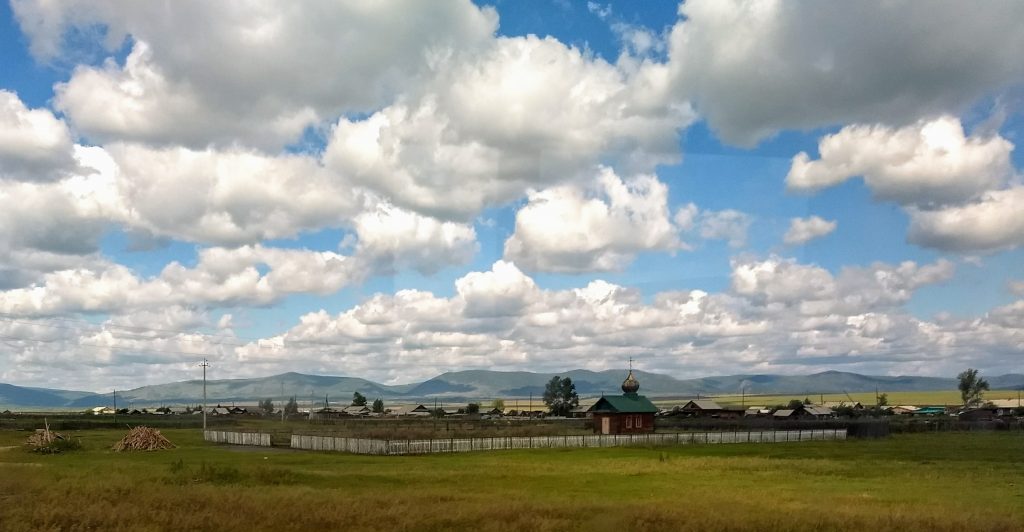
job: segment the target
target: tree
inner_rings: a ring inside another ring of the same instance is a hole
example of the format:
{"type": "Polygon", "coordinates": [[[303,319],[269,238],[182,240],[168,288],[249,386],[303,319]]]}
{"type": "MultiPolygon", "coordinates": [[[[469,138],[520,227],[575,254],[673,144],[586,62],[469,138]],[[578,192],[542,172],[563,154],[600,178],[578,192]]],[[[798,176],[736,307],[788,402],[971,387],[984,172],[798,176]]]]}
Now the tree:
{"type": "Polygon", "coordinates": [[[274,405],[271,399],[268,398],[260,401],[259,400],[258,407],[265,415],[269,415],[273,413],[274,409],[274,405]]]}
{"type": "Polygon", "coordinates": [[[480,408],[480,403],[469,403],[465,409],[465,413],[471,415],[475,414],[479,414],[480,408]]]}
{"type": "Polygon", "coordinates": [[[792,399],[788,404],[786,409],[793,410],[799,410],[804,404],[801,400],[797,399],[792,399]]]}
{"type": "Polygon", "coordinates": [[[888,405],[888,397],[886,393],[883,393],[878,396],[877,401],[877,407],[883,407],[888,405]]]}
{"type": "Polygon", "coordinates": [[[968,407],[980,404],[982,400],[983,392],[989,390],[989,383],[984,379],[980,377],[977,369],[969,368],[958,375],[958,388],[960,391],[964,406],[968,407]]]}
{"type": "Polygon", "coordinates": [[[284,409],[285,415],[287,416],[298,415],[298,405],[295,397],[294,396],[289,399],[284,409]]]}
{"type": "Polygon", "coordinates": [[[352,401],[351,406],[365,406],[367,402],[366,397],[362,395],[362,394],[358,392],[354,392],[352,401]]]}
{"type": "Polygon", "coordinates": [[[558,416],[566,416],[579,404],[575,386],[569,377],[563,378],[555,376],[547,383],[543,397],[543,401],[549,410],[550,414],[558,416]]]}
{"type": "Polygon", "coordinates": [[[503,400],[503,399],[498,398],[500,399],[495,399],[492,403],[492,409],[497,409],[500,411],[504,412],[505,408],[505,404],[503,400]]]}
{"type": "Polygon", "coordinates": [[[376,398],[372,404],[372,412],[377,413],[384,413],[384,404],[381,398],[376,398]]]}
{"type": "Polygon", "coordinates": [[[805,405],[811,405],[812,403],[809,397],[805,397],[802,404],[805,405]]]}

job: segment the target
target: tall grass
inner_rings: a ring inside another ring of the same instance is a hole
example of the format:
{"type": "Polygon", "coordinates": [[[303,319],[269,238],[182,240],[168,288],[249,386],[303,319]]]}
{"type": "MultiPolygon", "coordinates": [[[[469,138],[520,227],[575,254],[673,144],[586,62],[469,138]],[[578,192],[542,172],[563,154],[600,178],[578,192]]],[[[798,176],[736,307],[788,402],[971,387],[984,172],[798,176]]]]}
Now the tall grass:
{"type": "MultiPolygon", "coordinates": [[[[208,446],[196,431],[165,430],[178,449],[163,452],[120,454],[105,450],[122,435],[121,431],[83,431],[84,452],[47,456],[0,451],[0,530],[662,530],[1021,530],[1024,519],[1022,435],[1003,433],[901,435],[885,440],[787,444],[519,451],[407,457],[377,457],[208,446]]],[[[25,433],[0,432],[0,447],[17,444],[25,433]]]]}

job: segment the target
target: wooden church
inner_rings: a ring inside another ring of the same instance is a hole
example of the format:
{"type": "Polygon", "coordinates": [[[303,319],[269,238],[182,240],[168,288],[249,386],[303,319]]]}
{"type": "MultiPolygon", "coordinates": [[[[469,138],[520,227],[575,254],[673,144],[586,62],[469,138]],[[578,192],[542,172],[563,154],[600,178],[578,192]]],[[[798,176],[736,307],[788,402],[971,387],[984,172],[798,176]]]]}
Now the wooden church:
{"type": "Polygon", "coordinates": [[[638,394],[639,383],[630,369],[629,373],[622,385],[623,394],[619,396],[602,396],[588,411],[592,416],[595,433],[604,434],[624,434],[654,432],[654,416],[658,411],[657,407],[646,397],[638,394]]]}

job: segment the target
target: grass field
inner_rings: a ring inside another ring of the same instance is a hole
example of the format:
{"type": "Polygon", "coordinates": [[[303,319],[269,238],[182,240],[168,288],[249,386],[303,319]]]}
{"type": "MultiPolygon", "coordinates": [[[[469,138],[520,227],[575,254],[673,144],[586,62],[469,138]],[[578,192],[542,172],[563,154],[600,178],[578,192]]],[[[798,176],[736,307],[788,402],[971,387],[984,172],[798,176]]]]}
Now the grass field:
{"type": "Polygon", "coordinates": [[[118,454],[107,449],[123,432],[94,430],[78,433],[86,450],[59,455],[36,455],[19,447],[27,433],[0,430],[0,530],[439,530],[462,529],[489,530],[965,530],[1024,530],[1024,440],[1019,433],[953,433],[898,436],[888,440],[776,444],[526,451],[404,457],[377,457],[215,446],[203,443],[197,430],[164,430],[180,448],[165,452],[118,454]]]}

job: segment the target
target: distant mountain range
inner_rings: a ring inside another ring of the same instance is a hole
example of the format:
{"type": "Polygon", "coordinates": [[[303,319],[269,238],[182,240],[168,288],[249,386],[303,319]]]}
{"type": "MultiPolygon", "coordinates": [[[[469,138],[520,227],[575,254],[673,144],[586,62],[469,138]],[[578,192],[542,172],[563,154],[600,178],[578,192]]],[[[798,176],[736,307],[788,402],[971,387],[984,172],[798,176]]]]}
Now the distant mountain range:
{"type": "MultiPolygon", "coordinates": [[[[545,384],[556,374],[545,373],[472,370],[445,373],[423,382],[398,385],[386,385],[360,378],[312,375],[290,373],[260,378],[207,381],[208,403],[253,403],[264,398],[280,399],[294,395],[302,401],[321,401],[326,396],[333,401],[346,401],[357,391],[368,397],[410,401],[440,398],[451,401],[478,399],[542,396],[545,384]]],[[[663,374],[634,371],[641,384],[641,393],[651,396],[673,397],[739,393],[742,388],[748,394],[807,394],[880,391],[889,392],[908,391],[951,390],[957,387],[957,379],[913,376],[885,377],[833,371],[800,376],[770,375],[735,375],[682,380],[663,374]]],[[[87,392],[23,387],[0,383],[0,406],[80,409],[111,404],[111,395],[87,392]]],[[[202,401],[202,380],[191,380],[143,387],[117,392],[118,404],[138,406],[196,404],[202,401]]],[[[619,393],[626,370],[589,371],[585,370],[570,370],[557,375],[571,378],[581,396],[619,393]]],[[[1024,374],[1008,374],[986,378],[993,389],[1024,389],[1024,374]]]]}

